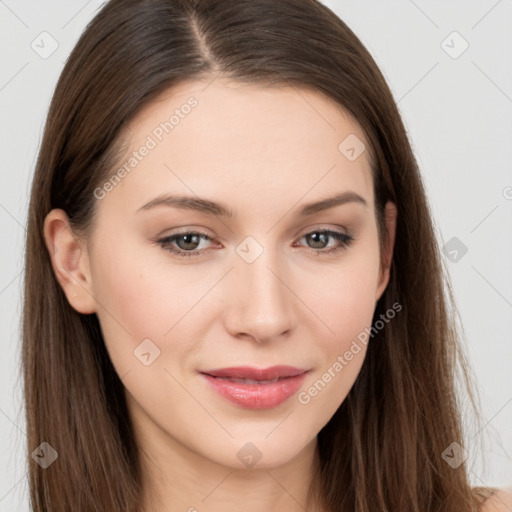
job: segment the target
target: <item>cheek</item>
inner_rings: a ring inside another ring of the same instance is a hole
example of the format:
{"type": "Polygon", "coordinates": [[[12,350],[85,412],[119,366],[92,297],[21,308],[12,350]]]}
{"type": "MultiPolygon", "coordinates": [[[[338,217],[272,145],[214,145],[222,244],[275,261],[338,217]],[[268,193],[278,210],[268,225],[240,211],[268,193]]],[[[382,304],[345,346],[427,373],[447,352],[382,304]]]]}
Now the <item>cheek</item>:
{"type": "Polygon", "coordinates": [[[314,374],[305,384],[303,395],[298,395],[299,403],[304,405],[309,404],[316,410],[324,410],[333,413],[346,397],[358,376],[366,355],[367,345],[371,339],[369,335],[376,303],[376,293],[378,277],[378,258],[377,245],[354,253],[336,268],[322,274],[307,302],[316,315],[315,324],[318,329],[311,336],[321,357],[321,361],[314,374]]]}
{"type": "Polygon", "coordinates": [[[324,296],[322,305],[318,308],[323,324],[320,330],[315,331],[310,338],[314,341],[318,364],[314,367],[314,372],[307,378],[296,399],[301,410],[312,419],[314,429],[319,431],[329,420],[346,398],[358,377],[365,358],[375,303],[371,280],[364,281],[364,274],[354,274],[352,279],[339,278],[339,286],[324,296]]]}
{"type": "Polygon", "coordinates": [[[95,297],[98,309],[97,313],[105,342],[113,363],[119,374],[125,373],[136,364],[141,365],[133,351],[144,341],[149,339],[154,346],[148,345],[156,355],[162,347],[163,334],[171,328],[174,320],[179,314],[179,301],[168,301],[169,293],[163,280],[150,279],[150,264],[146,255],[134,244],[117,236],[115,244],[97,243],[102,250],[98,251],[91,267],[95,297]]]}
{"type": "Polygon", "coordinates": [[[172,263],[163,249],[143,247],[140,241],[118,237],[114,246],[103,245],[103,251],[96,256],[92,269],[95,295],[98,305],[98,316],[107,349],[118,374],[123,375],[132,370],[145,372],[148,368],[143,364],[149,360],[152,371],[172,366],[173,361],[177,361],[193,348],[187,341],[205,322],[205,312],[214,317],[212,302],[205,296],[218,278],[219,271],[199,271],[192,265],[177,265],[172,263]],[[149,352],[149,356],[141,356],[149,352]]]}
{"type": "Polygon", "coordinates": [[[375,306],[374,293],[371,282],[363,281],[363,276],[356,280],[357,274],[354,274],[354,278],[347,280],[340,279],[339,287],[329,295],[325,295],[323,307],[320,309],[325,327],[321,336],[315,337],[324,356],[323,365],[324,370],[332,369],[334,363],[341,357],[347,361],[343,363],[343,379],[349,382],[355,380],[364,358],[366,350],[366,334],[370,329],[375,306]]]}
{"type": "Polygon", "coordinates": [[[362,247],[352,253],[338,265],[324,269],[321,274],[317,274],[314,280],[302,289],[304,296],[309,289],[309,296],[306,302],[311,309],[321,321],[320,325],[323,333],[322,339],[329,340],[329,345],[339,347],[344,345],[366,327],[370,327],[376,303],[376,294],[378,283],[378,254],[376,247],[370,246],[362,247]]]}

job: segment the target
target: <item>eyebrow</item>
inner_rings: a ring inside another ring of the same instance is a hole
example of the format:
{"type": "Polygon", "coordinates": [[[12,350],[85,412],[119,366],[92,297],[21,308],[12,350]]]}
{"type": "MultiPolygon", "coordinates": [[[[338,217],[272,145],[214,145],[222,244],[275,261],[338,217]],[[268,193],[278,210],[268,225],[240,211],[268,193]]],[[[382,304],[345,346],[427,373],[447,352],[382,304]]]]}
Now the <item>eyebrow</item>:
{"type": "MultiPolygon", "coordinates": [[[[235,215],[233,211],[224,204],[198,197],[169,195],[170,194],[162,194],[143,205],[137,211],[146,211],[159,206],[164,206],[197,211],[204,214],[220,217],[233,218],[235,215]]],[[[299,216],[307,216],[341,205],[349,203],[359,203],[368,208],[367,202],[363,197],[356,193],[351,191],[347,191],[337,195],[317,201],[305,204],[299,212],[299,216]]]]}

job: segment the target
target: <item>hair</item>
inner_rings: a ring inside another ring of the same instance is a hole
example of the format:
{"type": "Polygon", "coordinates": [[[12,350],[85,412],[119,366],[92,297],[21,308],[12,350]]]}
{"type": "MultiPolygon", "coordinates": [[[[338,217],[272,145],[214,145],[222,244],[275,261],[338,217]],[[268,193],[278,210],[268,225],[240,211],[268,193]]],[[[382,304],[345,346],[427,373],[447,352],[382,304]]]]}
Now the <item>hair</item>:
{"type": "Polygon", "coordinates": [[[54,274],[43,231],[45,216],[56,207],[66,211],[72,232],[86,237],[91,231],[96,210],[94,190],[110,176],[120,152],[124,127],[141,109],[178,82],[224,76],[239,82],[270,87],[280,85],[312,89],[335,101],[360,124],[369,143],[380,249],[385,247],[384,205],[393,200],[398,210],[395,245],[388,286],[375,306],[374,321],[399,302],[403,309],[370,339],[362,369],[344,402],[317,435],[320,463],[315,479],[323,506],[329,511],[476,512],[493,490],[471,486],[466,462],[453,469],[441,454],[453,441],[463,445],[462,409],[456,386],[460,376],[477,417],[477,396],[461,341],[452,291],[436,239],[436,232],[419,170],[393,95],[373,58],[350,28],[326,6],[315,0],[111,0],[96,14],[79,39],[63,69],[51,101],[32,184],[27,227],[22,328],[22,358],[28,453],[45,440],[59,453],[59,458],[45,470],[28,457],[30,502],[34,512],[109,512],[113,511],[140,512],[143,497],[140,457],[124,396],[124,387],[108,356],[96,314],[81,314],[71,307],[54,274]]]}

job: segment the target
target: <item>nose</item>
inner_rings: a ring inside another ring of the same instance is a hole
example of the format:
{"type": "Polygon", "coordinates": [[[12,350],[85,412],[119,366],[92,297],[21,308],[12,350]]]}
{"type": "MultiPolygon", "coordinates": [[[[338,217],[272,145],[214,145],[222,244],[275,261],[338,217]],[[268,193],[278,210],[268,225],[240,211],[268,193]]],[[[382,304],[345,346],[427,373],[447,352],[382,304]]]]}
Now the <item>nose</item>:
{"type": "Polygon", "coordinates": [[[292,331],[296,324],[296,313],[295,306],[297,299],[292,290],[290,274],[286,272],[284,264],[277,262],[275,257],[270,255],[270,251],[265,250],[255,261],[249,263],[238,257],[235,262],[235,267],[231,273],[230,288],[230,296],[227,302],[228,306],[224,316],[228,332],[235,337],[252,339],[259,343],[265,343],[279,339],[292,331]]]}

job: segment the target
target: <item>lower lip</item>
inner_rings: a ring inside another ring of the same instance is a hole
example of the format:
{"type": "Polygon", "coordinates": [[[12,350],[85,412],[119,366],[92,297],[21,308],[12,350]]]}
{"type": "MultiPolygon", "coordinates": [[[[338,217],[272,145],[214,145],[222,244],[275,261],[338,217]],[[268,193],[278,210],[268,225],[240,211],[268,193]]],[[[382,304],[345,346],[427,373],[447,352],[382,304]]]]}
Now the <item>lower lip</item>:
{"type": "Polygon", "coordinates": [[[297,392],[303,382],[307,372],[297,376],[284,378],[274,383],[260,384],[247,384],[232,382],[224,378],[215,377],[205,374],[200,374],[205,378],[215,391],[228,400],[241,407],[249,409],[269,409],[277,406],[284,402],[297,392]]]}

